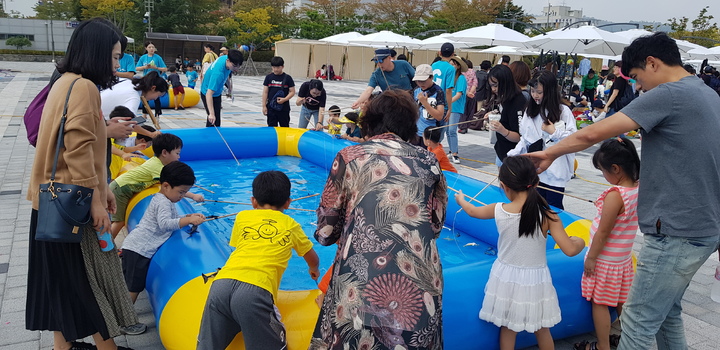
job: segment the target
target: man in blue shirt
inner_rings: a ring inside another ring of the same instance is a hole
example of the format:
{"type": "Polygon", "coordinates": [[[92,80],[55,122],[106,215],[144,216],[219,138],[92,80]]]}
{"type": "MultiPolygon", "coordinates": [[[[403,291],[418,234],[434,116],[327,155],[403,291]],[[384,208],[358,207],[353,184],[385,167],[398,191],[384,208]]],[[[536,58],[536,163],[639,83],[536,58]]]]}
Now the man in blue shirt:
{"type": "Polygon", "coordinates": [[[413,96],[419,107],[419,117],[417,123],[417,133],[418,137],[413,143],[419,146],[423,146],[422,138],[424,131],[427,127],[438,127],[444,116],[445,105],[447,105],[444,92],[433,80],[433,71],[430,65],[422,64],[417,67],[416,73],[413,79],[416,83],[417,87],[414,91],[413,96]]]}
{"type": "MultiPolygon", "coordinates": [[[[119,66],[116,70],[115,76],[122,78],[132,79],[135,74],[135,59],[130,55],[125,52],[119,61],[119,66]]],[[[123,49],[127,47],[127,38],[123,35],[120,40],[121,42],[121,46],[123,49]]]]}
{"type": "Polygon", "coordinates": [[[372,74],[366,88],[358,99],[353,103],[352,108],[357,109],[363,102],[367,101],[374,90],[378,86],[384,91],[390,89],[401,89],[409,92],[412,91],[412,81],[415,71],[409,63],[405,61],[396,61],[391,59],[391,50],[387,49],[379,49],[375,51],[375,55],[372,60],[376,62],[378,67],[372,74]]]}
{"type": "Polygon", "coordinates": [[[243,61],[243,56],[240,51],[233,49],[226,55],[224,55],[215,60],[207,71],[202,81],[201,90],[201,99],[207,113],[207,118],[206,127],[215,126],[220,126],[221,97],[224,84],[231,72],[236,72],[240,67],[243,61]]]}
{"type": "MultiPolygon", "coordinates": [[[[445,43],[441,46],[440,53],[441,60],[440,60],[432,64],[434,82],[445,92],[445,101],[452,101],[452,91],[455,86],[455,82],[454,79],[456,70],[449,62],[454,55],[454,46],[450,43],[445,43]]],[[[442,121],[443,126],[448,121],[452,110],[452,104],[448,102],[445,106],[445,115],[442,121]]]]}

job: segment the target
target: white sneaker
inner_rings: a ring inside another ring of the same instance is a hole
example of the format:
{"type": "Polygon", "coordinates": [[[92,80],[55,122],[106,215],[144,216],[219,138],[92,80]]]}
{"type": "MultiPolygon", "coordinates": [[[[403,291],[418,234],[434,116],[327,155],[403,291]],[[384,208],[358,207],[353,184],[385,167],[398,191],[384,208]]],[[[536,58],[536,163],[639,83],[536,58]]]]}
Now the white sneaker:
{"type": "Polygon", "coordinates": [[[450,157],[453,163],[458,164],[460,164],[460,160],[458,156],[456,155],[451,155],[450,157]]]}
{"type": "Polygon", "coordinates": [[[124,334],[129,335],[138,335],[143,333],[146,331],[147,327],[145,324],[141,323],[137,323],[137,324],[121,328],[121,332],[124,334]]]}

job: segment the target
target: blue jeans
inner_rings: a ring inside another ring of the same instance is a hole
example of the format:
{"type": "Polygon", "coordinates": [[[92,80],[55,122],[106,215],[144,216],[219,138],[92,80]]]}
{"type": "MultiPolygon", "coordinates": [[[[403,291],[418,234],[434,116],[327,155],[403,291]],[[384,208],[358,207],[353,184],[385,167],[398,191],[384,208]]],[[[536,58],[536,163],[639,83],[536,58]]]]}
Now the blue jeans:
{"type": "Polygon", "coordinates": [[[624,306],[621,317],[622,325],[622,336],[617,350],[648,349],[654,335],[659,350],[687,349],[681,313],[681,300],[693,276],[713,252],[718,249],[719,236],[693,238],[673,237],[660,234],[644,234],[644,243],[637,262],[637,269],[628,300],[624,306]]]}
{"type": "MultiPolygon", "coordinates": [[[[448,141],[450,151],[454,154],[458,154],[458,141],[457,130],[458,130],[457,126],[451,126],[445,128],[446,130],[448,141]]],[[[454,124],[458,123],[463,113],[456,113],[452,112],[450,116],[448,124],[454,124]]]]}
{"type": "Polygon", "coordinates": [[[298,126],[299,128],[303,129],[307,128],[311,117],[313,117],[314,123],[312,124],[313,130],[317,124],[318,120],[319,110],[311,110],[306,107],[302,104],[300,112],[300,116],[298,126]]]}

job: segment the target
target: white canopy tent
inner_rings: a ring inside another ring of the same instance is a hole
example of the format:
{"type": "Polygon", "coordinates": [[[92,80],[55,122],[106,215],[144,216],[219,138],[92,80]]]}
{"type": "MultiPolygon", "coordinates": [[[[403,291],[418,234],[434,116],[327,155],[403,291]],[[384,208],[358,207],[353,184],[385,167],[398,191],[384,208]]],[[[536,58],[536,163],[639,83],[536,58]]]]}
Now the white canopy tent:
{"type": "Polygon", "coordinates": [[[518,47],[525,47],[524,43],[529,39],[529,37],[521,33],[506,27],[500,24],[492,23],[486,25],[459,31],[448,35],[447,37],[454,40],[464,42],[470,42],[478,46],[491,46],[504,45],[518,47]]]}

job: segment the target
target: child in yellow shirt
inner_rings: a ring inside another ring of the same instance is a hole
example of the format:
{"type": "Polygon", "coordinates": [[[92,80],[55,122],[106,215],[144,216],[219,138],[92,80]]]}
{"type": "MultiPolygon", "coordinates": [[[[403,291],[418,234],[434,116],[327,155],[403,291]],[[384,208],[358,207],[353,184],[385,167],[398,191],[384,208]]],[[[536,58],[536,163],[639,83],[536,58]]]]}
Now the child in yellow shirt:
{"type": "Polygon", "coordinates": [[[267,171],[259,174],[253,181],[253,196],[251,200],[254,209],[241,212],[237,215],[229,244],[235,248],[225,265],[217,274],[211,287],[202,318],[197,347],[198,350],[208,350],[225,349],[237,334],[242,331],[246,349],[287,349],[286,333],[275,308],[280,281],[294,250],[306,260],[312,280],[319,277],[319,258],[312,247],[312,243],[295,220],[282,212],[289,207],[291,185],[287,176],[279,171],[267,171]]]}

